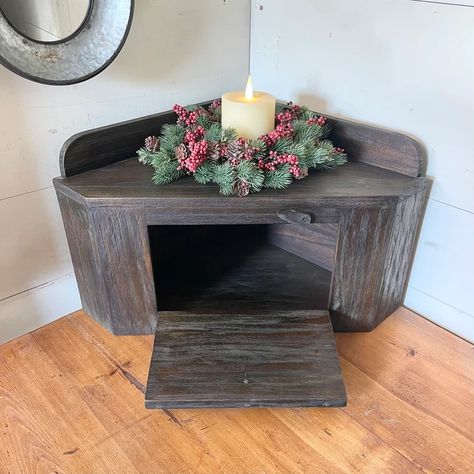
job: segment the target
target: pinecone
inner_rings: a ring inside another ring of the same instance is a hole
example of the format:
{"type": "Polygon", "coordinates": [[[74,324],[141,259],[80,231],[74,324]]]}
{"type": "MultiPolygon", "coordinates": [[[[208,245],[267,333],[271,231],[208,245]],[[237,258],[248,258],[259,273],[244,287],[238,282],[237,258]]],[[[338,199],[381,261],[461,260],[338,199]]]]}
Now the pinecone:
{"type": "Polygon", "coordinates": [[[243,197],[249,194],[250,190],[250,184],[244,181],[238,180],[234,183],[233,189],[233,193],[239,195],[237,196],[243,197]]]}
{"type": "Polygon", "coordinates": [[[150,136],[145,139],[145,148],[150,152],[155,152],[159,147],[159,138],[155,136],[150,136]]]}
{"type": "Polygon", "coordinates": [[[181,144],[176,147],[175,152],[175,157],[180,165],[184,164],[186,160],[188,155],[186,147],[184,144],[181,144]]]}
{"type": "Polygon", "coordinates": [[[221,155],[221,145],[218,143],[210,143],[209,149],[208,154],[209,152],[209,159],[213,160],[215,161],[219,159],[221,155]]]}
{"type": "Polygon", "coordinates": [[[300,168],[300,174],[295,178],[299,180],[304,178],[308,176],[308,171],[309,173],[308,167],[304,166],[300,168]]]}
{"type": "Polygon", "coordinates": [[[227,145],[226,156],[229,160],[238,161],[239,161],[243,158],[245,151],[245,141],[241,139],[239,139],[234,141],[227,145]]]}

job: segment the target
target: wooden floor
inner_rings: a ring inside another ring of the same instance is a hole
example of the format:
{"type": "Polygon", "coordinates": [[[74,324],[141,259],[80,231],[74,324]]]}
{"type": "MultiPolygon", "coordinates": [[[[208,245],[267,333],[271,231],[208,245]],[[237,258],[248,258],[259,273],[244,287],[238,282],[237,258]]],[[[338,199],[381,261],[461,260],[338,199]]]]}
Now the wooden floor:
{"type": "Polygon", "coordinates": [[[337,340],[348,397],[347,408],[315,409],[292,409],[148,410],[144,409],[144,388],[152,346],[152,337],[113,337],[80,311],[0,347],[0,473],[215,473],[256,473],[343,472],[396,473],[425,472],[474,473],[474,369],[473,346],[406,310],[400,309],[373,332],[362,334],[337,334],[337,340]]]}

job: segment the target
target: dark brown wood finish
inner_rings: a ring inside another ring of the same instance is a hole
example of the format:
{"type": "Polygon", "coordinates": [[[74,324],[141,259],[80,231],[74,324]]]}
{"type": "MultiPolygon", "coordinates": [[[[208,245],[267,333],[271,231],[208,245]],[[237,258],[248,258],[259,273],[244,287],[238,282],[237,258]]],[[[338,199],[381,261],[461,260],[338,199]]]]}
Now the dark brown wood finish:
{"type": "Polygon", "coordinates": [[[90,210],[58,192],[58,197],[73,263],[84,309],[101,324],[116,335],[146,334],[154,332],[156,324],[156,304],[147,230],[141,215],[124,210],[106,208],[90,210]]]}
{"type": "Polygon", "coordinates": [[[401,133],[383,129],[339,118],[331,117],[330,122],[332,129],[332,138],[339,146],[344,147],[349,154],[351,161],[362,162],[375,166],[380,167],[413,177],[421,177],[425,172],[426,162],[424,150],[418,142],[412,138],[401,133]]]}
{"type": "Polygon", "coordinates": [[[340,221],[330,300],[329,306],[335,331],[368,331],[374,328],[398,308],[403,303],[420,223],[424,211],[428,190],[399,201],[396,206],[391,206],[362,209],[354,209],[343,214],[340,221]]]}
{"type": "MultiPolygon", "coordinates": [[[[148,231],[155,226],[238,225],[267,225],[265,240],[301,258],[332,271],[329,308],[335,329],[341,331],[371,330],[402,302],[417,234],[430,185],[426,178],[416,176],[424,166],[420,149],[410,138],[364,125],[340,121],[333,125],[335,136],[351,138],[346,147],[352,161],[338,169],[315,173],[282,191],[268,190],[244,198],[219,196],[216,187],[199,185],[189,177],[166,186],[156,186],[151,182],[152,170],[130,157],[148,133],[157,133],[164,122],[173,119],[173,114],[169,112],[138,120],[85,133],[70,142],[63,154],[63,177],[54,179],[84,306],[93,317],[116,334],[149,334],[155,332],[157,308],[161,303],[155,296],[166,299],[154,285],[148,231]],[[293,223],[295,215],[310,220],[310,224],[293,223]],[[351,155],[351,147],[358,152],[351,155]]],[[[206,289],[211,296],[213,288],[223,290],[226,281],[224,275],[206,289]]],[[[235,246],[228,244],[228,255],[235,253],[235,246]]],[[[315,285],[314,294],[318,293],[319,286],[315,285]]]]}
{"type": "Polygon", "coordinates": [[[101,127],[90,131],[78,133],[65,142],[60,153],[60,168],[62,177],[69,177],[130,158],[142,145],[145,138],[150,135],[159,135],[162,125],[171,122],[175,116],[174,112],[168,111],[157,114],[108,126],[101,127]]]}
{"type": "Polygon", "coordinates": [[[334,263],[338,232],[338,224],[285,225],[272,224],[269,229],[269,241],[275,245],[307,260],[327,270],[332,271],[334,267],[334,263]]]}
{"type": "Polygon", "coordinates": [[[96,206],[135,206],[141,208],[145,206],[162,207],[165,213],[170,210],[176,215],[174,208],[196,210],[202,205],[229,209],[235,215],[234,209],[257,208],[272,206],[272,219],[275,223],[284,222],[278,214],[291,211],[311,213],[311,209],[294,208],[290,206],[309,206],[317,204],[332,206],[360,207],[393,202],[422,190],[426,185],[426,179],[415,179],[392,171],[362,163],[350,162],[339,168],[322,172],[313,172],[303,180],[295,182],[284,190],[265,190],[242,199],[234,196],[224,197],[219,195],[217,186],[199,184],[191,177],[186,177],[165,186],[156,186],[152,181],[153,171],[151,167],[142,165],[135,157],[127,160],[68,178],[55,178],[55,186],[77,200],[96,206]]]}
{"type": "Polygon", "coordinates": [[[275,311],[250,315],[245,312],[238,314],[201,314],[181,312],[161,312],[158,325],[145,398],[145,405],[150,408],[231,407],[268,406],[346,406],[346,397],[328,311],[275,311]]]}

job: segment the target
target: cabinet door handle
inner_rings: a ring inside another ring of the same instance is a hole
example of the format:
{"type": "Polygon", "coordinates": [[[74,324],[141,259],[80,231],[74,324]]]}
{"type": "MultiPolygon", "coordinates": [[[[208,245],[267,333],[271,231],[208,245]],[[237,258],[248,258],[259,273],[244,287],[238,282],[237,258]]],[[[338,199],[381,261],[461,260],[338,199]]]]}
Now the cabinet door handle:
{"type": "Polygon", "coordinates": [[[311,215],[303,212],[299,212],[294,210],[280,210],[277,215],[284,221],[290,223],[299,225],[303,225],[311,223],[311,215]]]}

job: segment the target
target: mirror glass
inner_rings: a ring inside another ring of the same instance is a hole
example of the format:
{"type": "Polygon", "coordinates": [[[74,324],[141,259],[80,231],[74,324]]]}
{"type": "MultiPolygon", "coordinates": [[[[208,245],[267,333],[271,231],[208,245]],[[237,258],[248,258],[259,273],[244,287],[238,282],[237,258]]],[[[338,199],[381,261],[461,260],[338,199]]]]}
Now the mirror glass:
{"type": "Polygon", "coordinates": [[[6,18],[15,29],[32,40],[48,42],[61,40],[69,36],[79,28],[87,15],[89,7],[90,0],[0,0],[0,8],[6,18]]]}

